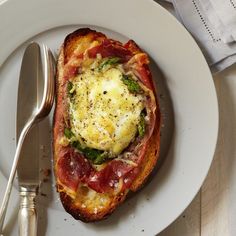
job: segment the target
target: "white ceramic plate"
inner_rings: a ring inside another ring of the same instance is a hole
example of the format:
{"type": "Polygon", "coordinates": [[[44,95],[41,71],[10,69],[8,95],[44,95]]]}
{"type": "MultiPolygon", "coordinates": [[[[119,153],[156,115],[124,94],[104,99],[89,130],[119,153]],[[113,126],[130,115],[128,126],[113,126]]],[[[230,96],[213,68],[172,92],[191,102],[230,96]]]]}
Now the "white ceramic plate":
{"type": "MultiPolygon", "coordinates": [[[[183,27],[167,12],[157,4],[150,0],[72,0],[68,1],[60,0],[11,0],[6,1],[0,1],[0,43],[1,47],[0,56],[0,162],[0,196],[2,196],[11,165],[15,147],[15,124],[17,88],[21,58],[26,44],[32,40],[46,44],[56,53],[64,37],[70,32],[82,26],[88,26],[102,31],[112,37],[122,41],[132,38],[150,55],[153,60],[151,67],[159,92],[164,124],[162,131],[162,145],[161,158],[165,159],[151,180],[144,189],[129,199],[108,219],[100,223],[86,224],[76,221],[63,211],[59,201],[51,178],[48,183],[44,183],[41,191],[47,194],[46,198],[40,195],[39,228],[39,235],[91,235],[155,235],[171,223],[188,205],[198,191],[209,169],[213,156],[216,143],[218,128],[218,111],[216,93],[210,72],[204,58],[195,42],[183,27]]],[[[39,150],[43,167],[50,166],[51,152],[49,131],[51,122],[48,118],[41,125],[39,150]]],[[[16,235],[16,211],[12,209],[6,230],[11,235],[16,235]]],[[[17,195],[15,190],[10,203],[17,207],[17,195]]]]}

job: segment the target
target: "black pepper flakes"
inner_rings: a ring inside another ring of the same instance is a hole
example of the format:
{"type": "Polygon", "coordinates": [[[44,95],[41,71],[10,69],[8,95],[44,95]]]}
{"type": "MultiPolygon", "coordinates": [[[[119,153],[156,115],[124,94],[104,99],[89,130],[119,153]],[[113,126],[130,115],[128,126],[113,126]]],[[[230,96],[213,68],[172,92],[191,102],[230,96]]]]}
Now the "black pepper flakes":
{"type": "Polygon", "coordinates": [[[103,91],[103,94],[107,94],[107,91],[103,91]]]}

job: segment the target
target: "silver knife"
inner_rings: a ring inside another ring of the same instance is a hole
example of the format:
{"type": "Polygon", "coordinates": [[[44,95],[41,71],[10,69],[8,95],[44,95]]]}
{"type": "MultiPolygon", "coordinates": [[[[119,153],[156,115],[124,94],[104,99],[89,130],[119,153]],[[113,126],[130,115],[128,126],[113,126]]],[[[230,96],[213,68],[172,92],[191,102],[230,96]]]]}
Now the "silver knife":
{"type": "MultiPolygon", "coordinates": [[[[39,181],[39,149],[38,151],[39,143],[39,134],[38,125],[35,125],[29,132],[25,139],[22,147],[17,170],[20,198],[20,207],[18,216],[19,232],[19,236],[37,236],[37,219],[35,199],[38,191],[39,181]]],[[[17,122],[16,126],[17,140],[34,106],[35,108],[35,101],[38,101],[38,107],[40,102],[38,97],[40,93],[39,88],[41,88],[40,83],[42,83],[42,67],[40,59],[40,46],[36,43],[31,43],[27,48],[24,54],[22,61],[18,90],[17,111],[17,122]]]]}

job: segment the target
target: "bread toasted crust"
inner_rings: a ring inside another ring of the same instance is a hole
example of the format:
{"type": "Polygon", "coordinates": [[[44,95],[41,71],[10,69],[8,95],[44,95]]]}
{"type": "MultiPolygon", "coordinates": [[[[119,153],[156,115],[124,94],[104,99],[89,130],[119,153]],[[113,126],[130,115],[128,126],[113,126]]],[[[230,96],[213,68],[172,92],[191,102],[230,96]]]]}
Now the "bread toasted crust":
{"type": "Polygon", "coordinates": [[[57,181],[57,188],[60,193],[60,198],[65,210],[75,218],[87,222],[91,222],[101,220],[107,218],[117,207],[120,204],[125,200],[129,191],[135,192],[143,185],[153,169],[159,156],[160,142],[160,113],[158,104],[157,103],[156,116],[157,117],[153,133],[149,141],[147,150],[141,164],[141,170],[139,174],[133,182],[130,188],[122,192],[104,193],[98,193],[91,189],[85,186],[79,187],[76,197],[72,197],[66,190],[65,186],[62,186],[57,177],[57,172],[56,165],[59,153],[60,144],[56,136],[58,127],[56,128],[55,123],[57,120],[58,111],[60,107],[60,102],[58,97],[63,96],[62,85],[62,76],[65,63],[69,60],[75,50],[79,50],[79,53],[83,53],[91,42],[95,40],[99,42],[103,40],[107,36],[87,28],[85,29],[80,29],[67,36],[61,48],[58,61],[57,68],[56,90],[57,102],[54,117],[54,149],[53,147],[54,155],[54,170],[57,181]]]}

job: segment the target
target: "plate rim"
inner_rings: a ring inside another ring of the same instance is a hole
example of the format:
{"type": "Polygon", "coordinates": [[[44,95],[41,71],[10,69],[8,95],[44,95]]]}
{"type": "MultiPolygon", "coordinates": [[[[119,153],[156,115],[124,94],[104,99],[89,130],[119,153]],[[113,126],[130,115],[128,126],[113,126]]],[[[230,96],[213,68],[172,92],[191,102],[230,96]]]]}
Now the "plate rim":
{"type": "MultiPolygon", "coordinates": [[[[211,158],[209,158],[209,164],[207,168],[206,167],[207,170],[204,176],[201,180],[200,183],[201,181],[200,187],[206,177],[210,167],[210,165],[213,159],[216,146],[217,142],[219,125],[219,116],[218,101],[214,84],[212,77],[211,75],[210,77],[211,81],[211,85],[213,85],[214,90],[213,92],[215,96],[216,107],[216,111],[215,111],[217,114],[215,122],[216,129],[215,132],[215,137],[214,144],[212,148],[213,149],[213,153],[211,158]]],[[[159,9],[161,11],[166,12],[163,14],[170,15],[167,17],[173,18],[175,22],[180,28],[184,29],[184,30],[186,34],[186,31],[182,25],[168,12],[155,2],[151,0],[139,0],[142,4],[146,1],[146,3],[151,4],[153,8],[159,9]]],[[[23,36],[21,40],[21,43],[16,47],[14,49],[12,45],[10,50],[10,47],[6,49],[4,53],[0,56],[0,69],[1,71],[1,67],[7,59],[16,49],[19,46],[25,41],[23,36]]],[[[16,5],[19,6],[20,4],[16,2],[18,1],[14,0],[10,1],[3,2],[0,6],[0,14],[1,10],[12,9],[12,7],[16,5]]],[[[187,204],[177,216],[172,219],[171,223],[177,218],[190,203],[197,193],[199,189],[200,188],[198,188],[191,199],[190,198],[187,204]]],[[[189,38],[195,45],[195,49],[197,49],[200,53],[200,50],[189,33],[187,33],[189,38]]],[[[29,4],[30,7],[30,0],[22,0],[21,5],[22,3],[21,10],[24,5],[25,4],[29,4]]],[[[210,74],[210,71],[206,63],[205,59],[201,53],[202,58],[200,59],[204,61],[205,61],[206,70],[208,70],[208,74],[210,74]]],[[[30,36],[26,34],[25,38],[29,39],[35,35],[30,36]]],[[[165,225],[161,230],[161,231],[168,226],[169,225],[165,225]]],[[[130,0],[130,2],[134,2],[134,0],[130,0]]],[[[1,21],[1,14],[0,15],[0,23],[1,21]]],[[[0,29],[2,29],[1,26],[1,22],[0,25],[0,29]]],[[[51,0],[51,3],[55,1],[51,0]]],[[[80,0],[81,3],[84,0],[80,0]]],[[[107,0],[103,0],[104,3],[107,0]]],[[[3,28],[5,27],[3,23],[3,28]]],[[[38,4],[40,5],[38,0],[38,4]]],[[[0,37],[0,41],[1,43],[1,39],[0,37]]]]}

